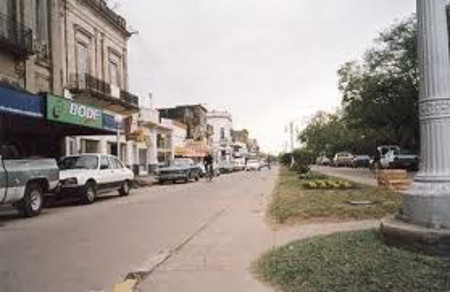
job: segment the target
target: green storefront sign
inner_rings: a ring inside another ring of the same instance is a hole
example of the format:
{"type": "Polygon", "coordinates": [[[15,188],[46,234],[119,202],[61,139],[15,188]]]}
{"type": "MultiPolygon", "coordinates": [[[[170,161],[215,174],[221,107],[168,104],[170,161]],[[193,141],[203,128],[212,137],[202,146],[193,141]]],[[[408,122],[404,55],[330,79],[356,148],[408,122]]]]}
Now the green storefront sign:
{"type": "Polygon", "coordinates": [[[103,114],[102,110],[89,106],[80,104],[66,99],[47,94],[47,107],[46,111],[48,120],[66,123],[83,126],[102,129],[103,127],[103,114]]]}

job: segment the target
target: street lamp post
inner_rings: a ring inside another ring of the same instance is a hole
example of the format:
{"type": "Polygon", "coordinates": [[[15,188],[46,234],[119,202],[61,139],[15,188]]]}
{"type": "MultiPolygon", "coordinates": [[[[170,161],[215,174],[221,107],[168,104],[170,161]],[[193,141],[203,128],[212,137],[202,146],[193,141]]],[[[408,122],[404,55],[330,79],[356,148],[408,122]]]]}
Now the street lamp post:
{"type": "Polygon", "coordinates": [[[404,194],[402,208],[396,219],[384,219],[382,225],[382,230],[385,234],[388,242],[399,245],[420,247],[429,252],[450,254],[450,112],[450,54],[447,12],[449,0],[417,0],[417,11],[419,35],[420,91],[419,109],[420,115],[421,143],[421,165],[419,173],[414,180],[412,188],[404,194]]]}
{"type": "Polygon", "coordinates": [[[117,146],[117,157],[121,159],[120,154],[120,132],[122,127],[123,117],[119,115],[116,115],[115,118],[115,120],[117,124],[116,140],[117,146]]]}

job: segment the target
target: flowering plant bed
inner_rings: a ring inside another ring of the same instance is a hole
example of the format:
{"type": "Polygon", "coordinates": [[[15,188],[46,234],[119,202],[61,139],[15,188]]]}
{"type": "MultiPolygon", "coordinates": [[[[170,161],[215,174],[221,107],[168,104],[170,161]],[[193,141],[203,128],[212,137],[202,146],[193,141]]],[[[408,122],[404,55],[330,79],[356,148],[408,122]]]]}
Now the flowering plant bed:
{"type": "Polygon", "coordinates": [[[342,180],[312,180],[303,183],[303,187],[307,189],[319,189],[323,190],[330,189],[345,189],[343,190],[354,188],[355,186],[354,184],[348,181],[342,180]]]}

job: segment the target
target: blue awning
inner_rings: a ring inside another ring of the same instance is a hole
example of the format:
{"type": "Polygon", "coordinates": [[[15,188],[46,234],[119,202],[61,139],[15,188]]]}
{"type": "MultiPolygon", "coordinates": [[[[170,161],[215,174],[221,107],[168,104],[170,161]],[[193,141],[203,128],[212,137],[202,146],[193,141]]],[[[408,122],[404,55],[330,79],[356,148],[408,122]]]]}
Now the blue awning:
{"type": "Polygon", "coordinates": [[[45,108],[45,103],[44,99],[40,96],[36,95],[23,91],[16,90],[9,88],[0,86],[0,112],[4,112],[27,116],[32,117],[40,118],[44,118],[45,108]]]}

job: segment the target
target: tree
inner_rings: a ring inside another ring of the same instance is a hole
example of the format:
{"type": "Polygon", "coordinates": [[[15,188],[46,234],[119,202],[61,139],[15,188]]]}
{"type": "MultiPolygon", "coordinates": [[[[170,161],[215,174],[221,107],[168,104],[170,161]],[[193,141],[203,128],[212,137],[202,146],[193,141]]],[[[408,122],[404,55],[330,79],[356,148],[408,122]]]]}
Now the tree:
{"type": "Polygon", "coordinates": [[[344,63],[338,71],[339,81],[339,88],[342,94],[343,120],[350,129],[369,132],[375,136],[377,144],[386,143],[394,143],[406,148],[419,149],[419,127],[418,112],[419,82],[417,48],[417,38],[415,17],[410,17],[382,33],[375,41],[375,46],[366,52],[361,63],[355,61],[344,63]]]}

